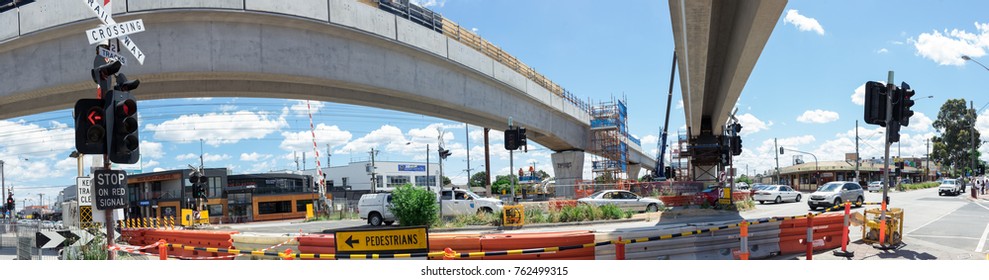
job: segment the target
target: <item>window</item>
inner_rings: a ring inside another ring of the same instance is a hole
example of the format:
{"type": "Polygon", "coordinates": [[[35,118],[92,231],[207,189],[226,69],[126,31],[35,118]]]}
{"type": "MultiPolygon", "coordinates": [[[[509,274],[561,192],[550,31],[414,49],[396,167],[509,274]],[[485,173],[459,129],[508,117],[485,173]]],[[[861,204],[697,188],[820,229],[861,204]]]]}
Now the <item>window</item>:
{"type": "Polygon", "coordinates": [[[212,197],[213,198],[218,197],[222,197],[221,178],[217,177],[209,177],[208,186],[208,197],[212,197]]]}
{"type": "Polygon", "coordinates": [[[208,205],[207,207],[210,217],[218,217],[223,216],[223,205],[219,204],[214,204],[216,205],[208,205]]]}
{"type": "Polygon", "coordinates": [[[343,177],[341,178],[342,184],[342,186],[349,186],[348,181],[348,177],[343,177]]]}
{"type": "Polygon", "coordinates": [[[467,194],[463,192],[456,192],[456,196],[455,194],[456,200],[467,200],[467,194]]]}
{"type": "Polygon", "coordinates": [[[251,195],[250,193],[238,193],[234,194],[229,194],[228,197],[228,204],[252,204],[252,200],[251,195]]]}
{"type": "Polygon", "coordinates": [[[297,200],[296,203],[296,212],[306,212],[307,208],[306,205],[309,205],[313,203],[311,200],[297,200]]]}
{"type": "Polygon", "coordinates": [[[292,213],[291,201],[275,201],[273,202],[262,202],[258,203],[258,210],[260,215],[269,214],[288,213],[292,213]]]}
{"type": "Polygon", "coordinates": [[[378,175],[375,180],[375,188],[380,189],[384,186],[384,176],[382,175],[378,175]]]}
{"type": "Polygon", "coordinates": [[[388,187],[393,188],[401,186],[410,182],[410,177],[408,176],[388,176],[388,187]]]}
{"type": "Polygon", "coordinates": [[[418,186],[436,186],[436,176],[428,176],[428,180],[426,176],[415,176],[415,181],[416,179],[415,185],[418,186]]]}
{"type": "Polygon", "coordinates": [[[452,191],[443,191],[442,194],[442,200],[452,200],[452,191]]]}

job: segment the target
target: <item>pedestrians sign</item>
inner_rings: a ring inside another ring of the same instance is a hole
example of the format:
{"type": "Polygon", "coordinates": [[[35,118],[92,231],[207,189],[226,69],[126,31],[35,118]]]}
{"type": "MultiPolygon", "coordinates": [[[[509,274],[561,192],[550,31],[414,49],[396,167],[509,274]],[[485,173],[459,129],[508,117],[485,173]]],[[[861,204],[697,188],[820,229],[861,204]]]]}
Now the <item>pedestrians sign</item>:
{"type": "Polygon", "coordinates": [[[95,194],[95,202],[98,210],[124,208],[126,205],[126,172],[119,170],[97,170],[94,172],[95,194]]]}
{"type": "MultiPolygon", "coordinates": [[[[104,24],[109,26],[116,25],[116,23],[111,16],[111,9],[110,0],[81,0],[88,5],[90,11],[94,13],[99,20],[104,24]]],[[[124,48],[130,51],[142,66],[145,57],[143,53],[131,39],[126,35],[119,37],[122,43],[124,48]]],[[[141,27],[143,31],[143,23],[141,27]]]]}
{"type": "Polygon", "coordinates": [[[348,229],[342,230],[335,231],[335,242],[336,252],[341,253],[421,253],[429,252],[427,227],[419,226],[421,227],[408,227],[373,230],[348,229]]]}
{"type": "Polygon", "coordinates": [[[102,25],[97,28],[87,30],[86,32],[90,45],[95,44],[112,39],[145,31],[144,27],[143,20],[139,19],[126,22],[114,24],[102,25]]]}
{"type": "Polygon", "coordinates": [[[77,192],[78,196],[79,206],[92,206],[92,179],[88,177],[77,177],[77,192]]]}

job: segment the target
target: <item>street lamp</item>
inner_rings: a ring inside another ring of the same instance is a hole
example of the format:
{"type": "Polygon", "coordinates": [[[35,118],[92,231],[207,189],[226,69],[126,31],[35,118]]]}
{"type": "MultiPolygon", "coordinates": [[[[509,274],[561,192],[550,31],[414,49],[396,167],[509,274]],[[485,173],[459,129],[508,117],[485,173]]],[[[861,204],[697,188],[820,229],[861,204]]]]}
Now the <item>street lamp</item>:
{"type": "Polygon", "coordinates": [[[801,153],[811,155],[815,160],[815,185],[819,183],[820,183],[820,176],[819,171],[820,171],[817,158],[814,154],[807,152],[791,149],[780,147],[781,150],[786,150],[788,151],[801,153]]]}
{"type": "Polygon", "coordinates": [[[961,57],[963,60],[975,62],[977,64],[981,66],[988,71],[989,71],[989,67],[988,67],[984,65],[978,61],[966,55],[962,55],[961,57]]]}

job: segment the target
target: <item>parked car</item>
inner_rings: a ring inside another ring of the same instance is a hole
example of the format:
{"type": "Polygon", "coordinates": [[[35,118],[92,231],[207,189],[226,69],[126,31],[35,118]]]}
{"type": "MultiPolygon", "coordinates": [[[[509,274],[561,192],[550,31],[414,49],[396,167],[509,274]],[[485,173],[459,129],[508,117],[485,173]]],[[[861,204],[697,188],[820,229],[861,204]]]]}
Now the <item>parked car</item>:
{"type": "Polygon", "coordinates": [[[883,186],[883,182],[881,181],[873,181],[868,184],[868,191],[871,192],[878,192],[882,191],[883,186]]]}
{"type": "Polygon", "coordinates": [[[392,198],[391,193],[371,193],[362,195],[358,203],[358,210],[360,218],[366,220],[373,226],[380,226],[382,223],[386,225],[391,225],[397,220],[390,209],[392,198]]]}
{"type": "Polygon", "coordinates": [[[752,199],[755,200],[762,204],[768,201],[772,201],[778,204],[782,202],[791,200],[795,202],[799,202],[802,196],[800,192],[795,191],[791,187],[783,185],[773,185],[769,186],[766,186],[756,192],[752,199]]]}
{"type": "Polygon", "coordinates": [[[942,195],[949,194],[958,195],[964,192],[962,188],[960,183],[955,179],[944,179],[940,185],[939,184],[938,190],[939,196],[944,196],[942,195]]]}
{"type": "Polygon", "coordinates": [[[754,184],[751,188],[749,192],[750,194],[750,196],[754,196],[756,192],[760,190],[769,186],[771,185],[759,184],[754,184]]]}
{"type": "Polygon", "coordinates": [[[585,198],[578,199],[578,203],[600,206],[610,204],[615,205],[623,209],[634,211],[657,212],[663,204],[663,202],[657,199],[641,197],[634,193],[622,190],[602,190],[591,194],[585,198]]]}
{"type": "Polygon", "coordinates": [[[470,191],[462,189],[454,189],[452,190],[442,190],[442,212],[443,216],[455,216],[482,213],[502,213],[503,203],[501,200],[490,198],[484,198],[470,191]]]}
{"type": "Polygon", "coordinates": [[[856,182],[840,181],[833,181],[825,184],[819,187],[815,192],[811,194],[808,203],[810,210],[815,210],[819,207],[827,208],[835,205],[839,205],[846,201],[854,201],[858,208],[864,200],[864,192],[862,187],[856,182]]]}

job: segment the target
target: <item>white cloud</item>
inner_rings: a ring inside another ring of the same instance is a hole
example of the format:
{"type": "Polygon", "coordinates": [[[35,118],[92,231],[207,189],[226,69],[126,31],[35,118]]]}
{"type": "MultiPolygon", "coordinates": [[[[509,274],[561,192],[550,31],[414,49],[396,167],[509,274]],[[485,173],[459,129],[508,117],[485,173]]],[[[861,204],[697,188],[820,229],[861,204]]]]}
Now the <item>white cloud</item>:
{"type": "Polygon", "coordinates": [[[219,107],[219,110],[223,112],[227,112],[236,110],[238,108],[236,105],[224,104],[219,107]]]}
{"type": "Polygon", "coordinates": [[[882,48],[876,51],[878,52],[876,53],[880,54],[884,54],[889,52],[888,49],[884,48],[882,48]]]}
{"type": "Polygon", "coordinates": [[[436,6],[441,7],[445,5],[446,0],[411,0],[411,2],[422,7],[428,8],[436,6]]]}
{"type": "Polygon", "coordinates": [[[204,153],[203,158],[204,162],[215,162],[220,161],[227,160],[231,158],[229,155],[225,154],[215,155],[217,154],[204,153]]]}
{"type": "Polygon", "coordinates": [[[325,103],[319,101],[315,101],[297,100],[291,107],[287,107],[283,108],[283,115],[291,113],[294,115],[308,117],[310,113],[317,114],[321,109],[325,107],[325,103]]]}
{"type": "Polygon", "coordinates": [[[58,122],[49,122],[50,127],[44,127],[21,120],[17,121],[0,120],[0,144],[0,154],[14,155],[22,157],[27,154],[33,157],[65,157],[66,151],[70,151],[75,148],[75,132],[74,128],[70,128],[66,125],[58,122]]]}
{"type": "Polygon", "coordinates": [[[369,152],[372,147],[380,149],[384,146],[390,151],[397,151],[403,149],[407,141],[401,130],[397,127],[389,125],[385,125],[362,137],[352,140],[342,147],[334,151],[335,154],[344,153],[358,153],[369,152]]]}
{"type": "Polygon", "coordinates": [[[976,33],[970,33],[964,30],[954,29],[950,31],[946,29],[942,32],[935,30],[930,33],[921,33],[916,40],[911,40],[916,50],[916,54],[923,57],[931,60],[941,65],[962,65],[966,62],[960,56],[967,55],[976,58],[986,55],[986,50],[989,49],[989,23],[983,23],[975,22],[976,33]]]}
{"type": "Polygon", "coordinates": [[[183,161],[191,159],[196,159],[200,156],[199,155],[191,153],[187,153],[187,154],[180,155],[175,158],[178,161],[183,161]]]}
{"type": "Polygon", "coordinates": [[[268,154],[260,154],[256,152],[253,152],[249,154],[243,152],[240,156],[240,160],[243,161],[257,161],[266,160],[272,157],[272,155],[268,154]]]}
{"type": "Polygon", "coordinates": [[[784,23],[794,24],[800,31],[811,31],[815,32],[820,35],[824,35],[824,30],[820,23],[816,19],[807,17],[799,14],[798,10],[791,9],[788,10],[784,19],[784,23]]]}
{"type": "Polygon", "coordinates": [[[801,115],[797,117],[797,122],[808,123],[827,123],[835,121],[839,119],[839,114],[836,112],[817,109],[818,110],[810,110],[806,111],[801,115]]]}
{"type": "Polygon", "coordinates": [[[646,135],[646,136],[640,139],[643,148],[651,147],[655,147],[658,143],[659,139],[660,138],[654,135],[646,135]]]}
{"type": "Polygon", "coordinates": [[[153,124],[146,125],[146,130],[154,131],[154,138],[163,141],[174,141],[182,143],[187,143],[200,139],[204,139],[206,143],[213,146],[235,143],[245,139],[262,139],[267,135],[289,126],[283,117],[276,118],[265,112],[252,112],[244,110],[236,112],[210,113],[202,115],[197,114],[180,116],[179,118],[163,122],[157,125],[153,124]]]}
{"type": "Polygon", "coordinates": [[[750,113],[748,113],[737,116],[739,122],[743,127],[739,135],[745,136],[761,131],[769,129],[769,125],[759,119],[750,113]]]}
{"type": "Polygon", "coordinates": [[[166,171],[166,169],[158,167],[154,168],[153,168],[152,172],[161,172],[166,171]]]}
{"type": "MultiPolygon", "coordinates": [[[[344,144],[352,138],[351,132],[341,130],[336,125],[330,126],[321,123],[316,126],[315,130],[316,146],[320,149],[321,153],[325,150],[326,144],[332,147],[344,144]]],[[[312,152],[313,148],[313,131],[306,130],[295,132],[282,132],[281,134],[284,138],[279,147],[287,151],[305,151],[312,152]]]]}
{"type": "Polygon", "coordinates": [[[854,104],[859,105],[864,105],[864,99],[865,83],[863,83],[863,84],[856,88],[851,96],[851,99],[854,104]]]}
{"type": "Polygon", "coordinates": [[[163,147],[161,143],[145,141],[142,140],[139,147],[141,156],[146,157],[150,159],[156,159],[164,157],[163,147]]]}
{"type": "Polygon", "coordinates": [[[933,121],[922,112],[916,112],[910,119],[910,123],[907,129],[918,132],[924,132],[929,130],[932,126],[933,121]]]}

